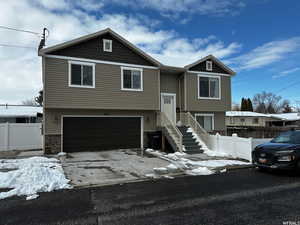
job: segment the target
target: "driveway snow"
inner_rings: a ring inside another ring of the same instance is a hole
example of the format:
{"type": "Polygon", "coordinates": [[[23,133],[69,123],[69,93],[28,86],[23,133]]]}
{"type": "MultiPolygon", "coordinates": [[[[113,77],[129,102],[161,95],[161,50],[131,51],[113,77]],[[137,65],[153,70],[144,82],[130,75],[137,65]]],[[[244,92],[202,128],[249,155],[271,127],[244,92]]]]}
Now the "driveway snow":
{"type": "Polygon", "coordinates": [[[0,189],[12,189],[5,192],[0,192],[0,199],[7,198],[13,196],[27,196],[25,200],[30,200],[38,197],[38,192],[50,192],[54,190],[72,188],[72,186],[68,184],[69,180],[65,177],[60,161],[54,158],[38,157],[30,157],[32,158],[20,159],[14,159],[0,160],[0,189]]]}
{"type": "Polygon", "coordinates": [[[167,176],[165,175],[175,173],[181,172],[190,175],[210,175],[216,173],[219,169],[219,172],[225,172],[224,167],[229,166],[235,166],[240,165],[244,166],[246,165],[250,165],[250,163],[245,162],[237,160],[218,159],[198,160],[192,160],[187,158],[188,156],[187,154],[178,152],[174,153],[168,154],[150,149],[145,150],[147,153],[161,158],[170,162],[169,166],[157,168],[153,168],[154,173],[147,174],[147,177],[158,178],[162,176],[167,176]]]}

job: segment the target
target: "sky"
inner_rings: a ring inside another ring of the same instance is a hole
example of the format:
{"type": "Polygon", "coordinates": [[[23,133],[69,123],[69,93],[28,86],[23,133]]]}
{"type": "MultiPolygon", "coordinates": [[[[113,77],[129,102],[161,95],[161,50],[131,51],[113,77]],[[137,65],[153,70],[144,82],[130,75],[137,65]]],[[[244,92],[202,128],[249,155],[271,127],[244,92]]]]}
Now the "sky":
{"type": "Polygon", "coordinates": [[[254,94],[264,91],[272,92],[290,100],[293,105],[300,100],[300,31],[299,27],[300,17],[300,0],[145,0],[21,0],[0,1],[0,85],[0,103],[19,104],[23,101],[34,97],[42,87],[41,76],[41,60],[37,54],[37,47],[41,37],[42,30],[45,26],[50,32],[45,45],[49,46],[76,38],[80,36],[95,32],[109,27],[164,64],[176,66],[184,66],[210,54],[215,56],[238,73],[232,80],[232,101],[238,103],[242,97],[252,98],[254,94]],[[10,27],[35,32],[36,34],[3,29],[1,26],[10,27]],[[4,45],[14,45],[17,47],[9,47],[4,45]]]}

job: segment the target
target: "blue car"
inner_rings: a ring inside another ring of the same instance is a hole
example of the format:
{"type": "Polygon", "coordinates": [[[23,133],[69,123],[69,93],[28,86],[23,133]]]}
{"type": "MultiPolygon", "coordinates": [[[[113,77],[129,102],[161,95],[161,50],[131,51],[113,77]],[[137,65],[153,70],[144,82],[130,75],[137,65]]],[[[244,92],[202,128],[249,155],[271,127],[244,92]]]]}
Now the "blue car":
{"type": "Polygon", "coordinates": [[[257,146],[252,153],[253,164],[262,170],[267,169],[295,170],[300,171],[300,130],[293,130],[282,133],[271,141],[267,143],[263,144],[257,146]]]}

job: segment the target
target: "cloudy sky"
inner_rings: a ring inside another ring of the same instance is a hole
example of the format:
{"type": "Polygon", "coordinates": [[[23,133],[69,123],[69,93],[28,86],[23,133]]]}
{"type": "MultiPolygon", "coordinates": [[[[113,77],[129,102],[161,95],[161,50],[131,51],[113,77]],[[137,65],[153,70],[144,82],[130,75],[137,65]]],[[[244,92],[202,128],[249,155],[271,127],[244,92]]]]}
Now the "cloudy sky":
{"type": "Polygon", "coordinates": [[[300,15],[300,1],[296,0],[281,1],[277,0],[75,0],[10,0],[0,2],[0,83],[0,103],[17,104],[36,95],[42,87],[41,80],[41,61],[37,55],[37,48],[43,28],[46,27],[51,31],[47,41],[48,46],[109,27],[123,36],[163,63],[176,66],[183,66],[209,54],[213,54],[235,70],[237,74],[232,83],[233,101],[239,102],[241,97],[251,97],[256,93],[264,90],[273,92],[289,99],[294,103],[300,100],[300,31],[299,27],[300,15]],[[1,26],[11,27],[35,32],[37,34],[13,31],[1,28],[1,26]]]}

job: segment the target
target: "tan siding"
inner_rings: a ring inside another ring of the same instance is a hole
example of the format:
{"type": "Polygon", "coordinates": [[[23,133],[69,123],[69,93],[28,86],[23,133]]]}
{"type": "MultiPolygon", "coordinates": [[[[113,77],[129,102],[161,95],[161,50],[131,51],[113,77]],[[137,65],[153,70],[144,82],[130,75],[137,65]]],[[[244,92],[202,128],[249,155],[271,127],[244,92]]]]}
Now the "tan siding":
{"type": "Polygon", "coordinates": [[[121,91],[121,67],[117,65],[96,64],[95,84],[96,88],[82,88],[68,87],[68,61],[61,59],[46,58],[45,73],[45,108],[69,108],[102,109],[129,109],[152,110],[159,110],[159,100],[158,95],[159,91],[158,78],[159,80],[158,70],[152,69],[143,69],[143,87],[144,91],[140,92],[128,91],[121,91]]]}
{"type": "Polygon", "coordinates": [[[206,111],[204,112],[213,111],[229,111],[231,108],[231,78],[228,76],[221,76],[221,99],[219,100],[207,99],[198,99],[198,78],[197,74],[192,73],[188,73],[186,77],[187,77],[187,110],[190,111],[206,111]]]}
{"type": "Polygon", "coordinates": [[[45,116],[44,114],[45,122],[45,134],[49,135],[50,134],[61,134],[61,119],[62,115],[91,115],[95,116],[108,115],[112,115],[132,116],[136,115],[145,117],[144,118],[144,131],[152,131],[156,130],[156,112],[154,111],[131,111],[125,110],[127,111],[105,110],[95,110],[77,109],[79,110],[71,109],[45,109],[45,116]]]}
{"type": "Polygon", "coordinates": [[[160,84],[161,88],[161,92],[164,93],[175,93],[176,95],[176,107],[179,107],[179,85],[178,76],[173,74],[161,73],[160,84]]]}

